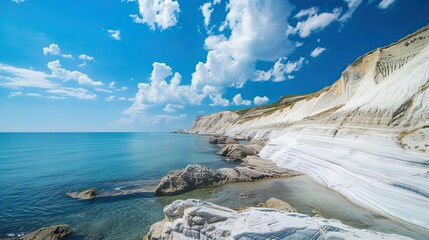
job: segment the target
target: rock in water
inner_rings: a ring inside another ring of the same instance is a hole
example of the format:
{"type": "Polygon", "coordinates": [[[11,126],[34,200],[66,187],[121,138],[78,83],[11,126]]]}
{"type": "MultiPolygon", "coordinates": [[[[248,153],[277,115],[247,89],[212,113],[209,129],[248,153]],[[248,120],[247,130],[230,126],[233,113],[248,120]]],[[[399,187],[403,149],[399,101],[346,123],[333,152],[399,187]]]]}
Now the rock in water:
{"type": "Polygon", "coordinates": [[[294,208],[289,204],[283,201],[276,198],[270,198],[265,203],[261,203],[257,206],[259,207],[272,208],[280,211],[293,212],[297,212],[295,208],[294,208]]]}
{"type": "Polygon", "coordinates": [[[163,177],[155,192],[158,195],[167,195],[178,194],[186,192],[195,189],[203,187],[219,185],[225,183],[228,179],[226,175],[220,171],[215,169],[211,169],[200,165],[188,165],[185,169],[177,170],[169,172],[167,176],[163,177]]]}
{"type": "Polygon", "coordinates": [[[88,189],[81,192],[71,192],[65,193],[68,195],[73,198],[79,199],[82,200],[87,200],[94,199],[96,196],[96,188],[90,188],[92,189],[88,189]]]}
{"type": "Polygon", "coordinates": [[[161,181],[155,191],[155,195],[175,195],[190,191],[199,188],[221,185],[230,182],[251,181],[268,178],[290,177],[300,175],[298,172],[287,169],[276,167],[274,163],[268,160],[257,157],[249,156],[243,160],[242,166],[233,168],[211,169],[207,167],[199,165],[190,165],[183,169],[169,172],[161,181]]]}
{"type": "Polygon", "coordinates": [[[410,239],[399,235],[387,234],[368,230],[358,229],[342,224],[340,221],[332,219],[314,218],[303,214],[282,212],[272,209],[251,208],[243,211],[236,211],[207,202],[201,200],[191,199],[186,200],[177,200],[164,208],[165,219],[153,225],[150,230],[145,239],[155,239],[159,240],[166,239],[179,239],[183,240],[200,239],[309,239],[382,239],[386,240],[401,239],[410,239]]]}
{"type": "Polygon", "coordinates": [[[56,240],[61,239],[74,231],[67,225],[55,225],[53,226],[47,227],[39,229],[33,232],[27,234],[20,238],[20,239],[25,240],[56,240]]]}

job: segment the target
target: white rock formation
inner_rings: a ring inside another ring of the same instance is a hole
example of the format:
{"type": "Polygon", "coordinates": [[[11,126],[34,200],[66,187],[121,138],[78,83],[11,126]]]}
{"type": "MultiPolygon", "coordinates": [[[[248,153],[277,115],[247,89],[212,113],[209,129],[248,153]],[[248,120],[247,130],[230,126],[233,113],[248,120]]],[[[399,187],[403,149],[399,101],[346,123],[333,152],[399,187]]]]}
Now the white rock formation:
{"type": "Polygon", "coordinates": [[[341,193],[353,202],[377,212],[395,217],[424,227],[429,228],[429,214],[426,215],[429,203],[429,25],[392,45],[373,51],[359,58],[346,69],[334,84],[314,94],[290,97],[285,97],[275,104],[238,111],[227,111],[199,117],[189,132],[194,133],[208,133],[233,136],[262,138],[269,139],[269,143],[262,149],[260,155],[273,161],[279,166],[306,173],[321,183],[341,193]]]}
{"type": "Polygon", "coordinates": [[[242,211],[236,211],[199,200],[189,199],[185,201],[178,200],[169,205],[164,208],[165,220],[157,223],[152,226],[146,239],[176,239],[180,240],[201,239],[295,239],[312,239],[316,240],[329,239],[364,239],[368,240],[375,239],[410,239],[405,237],[397,235],[386,234],[378,232],[353,228],[343,224],[337,220],[330,220],[297,213],[281,212],[274,209],[266,208],[252,208],[242,211]]]}

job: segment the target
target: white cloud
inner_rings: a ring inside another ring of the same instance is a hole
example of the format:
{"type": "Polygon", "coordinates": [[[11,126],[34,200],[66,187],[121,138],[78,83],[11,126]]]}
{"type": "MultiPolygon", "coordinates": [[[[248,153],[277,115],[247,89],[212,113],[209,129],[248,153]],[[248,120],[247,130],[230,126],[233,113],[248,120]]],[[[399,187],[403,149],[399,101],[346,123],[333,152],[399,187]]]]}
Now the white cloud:
{"type": "Polygon", "coordinates": [[[168,103],[175,104],[184,104],[199,105],[205,96],[196,92],[190,85],[180,85],[181,79],[181,75],[177,72],[173,74],[172,69],[164,63],[153,62],[153,71],[152,71],[149,83],[139,83],[138,86],[139,89],[135,96],[133,105],[124,112],[127,114],[139,114],[151,105],[168,104],[168,103]],[[166,78],[170,78],[168,82],[166,78]]]}
{"type": "Polygon", "coordinates": [[[120,41],[121,39],[120,32],[121,34],[120,30],[118,30],[108,29],[107,31],[111,36],[114,39],[120,41]]]}
{"type": "Polygon", "coordinates": [[[211,15],[213,11],[212,6],[213,5],[209,2],[203,4],[200,8],[202,12],[204,19],[204,24],[206,28],[207,28],[210,22],[211,15]]]}
{"type": "Polygon", "coordinates": [[[113,95],[109,96],[104,99],[106,102],[111,102],[115,100],[117,98],[113,95]]]}
{"type": "Polygon", "coordinates": [[[48,93],[58,94],[62,96],[73,97],[84,100],[93,100],[97,98],[97,95],[85,89],[81,88],[60,88],[62,89],[57,89],[47,90],[48,93]]]}
{"type": "Polygon", "coordinates": [[[362,0],[344,0],[344,1],[347,5],[348,6],[348,10],[339,20],[343,22],[347,21],[353,14],[355,11],[359,6],[362,2],[362,0]]]}
{"type": "Polygon", "coordinates": [[[28,69],[13,67],[14,66],[5,65],[0,63],[0,86],[15,89],[23,87],[31,87],[42,88],[46,89],[58,87],[59,85],[52,82],[49,78],[53,77],[52,76],[43,72],[28,69]]]}
{"type": "Polygon", "coordinates": [[[175,0],[138,0],[139,9],[140,17],[136,14],[130,15],[134,20],[134,22],[147,24],[153,31],[157,27],[163,30],[176,25],[178,21],[178,14],[180,11],[179,3],[175,0]]]}
{"type": "Polygon", "coordinates": [[[318,14],[318,9],[313,7],[313,8],[302,10],[295,15],[295,18],[307,17],[307,19],[303,21],[298,22],[297,26],[294,28],[288,28],[288,34],[292,34],[299,33],[300,38],[305,38],[311,35],[312,32],[323,29],[331,23],[336,20],[337,20],[342,10],[339,8],[334,9],[331,13],[327,12],[322,13],[318,14]]]}
{"type": "MultiPolygon", "coordinates": [[[[69,77],[66,75],[71,75],[77,82],[81,78],[81,82],[87,82],[87,80],[82,80],[87,78],[86,74],[72,72],[65,70],[55,73],[54,69],[52,75],[38,71],[14,67],[6,65],[0,64],[0,87],[13,88],[11,89],[26,88],[32,88],[49,89],[45,92],[61,95],[59,96],[48,96],[49,99],[63,99],[66,97],[73,97],[81,99],[91,100],[97,98],[97,95],[83,88],[75,88],[65,87],[51,81],[54,78],[59,78],[64,80],[69,77]],[[64,71],[64,74],[60,73],[64,71]]],[[[25,95],[36,97],[41,95],[37,93],[28,93],[25,95]]],[[[23,95],[23,92],[18,91],[10,95],[13,96],[23,95]]],[[[59,69],[58,65],[55,66],[59,69]]]]}
{"type": "Polygon", "coordinates": [[[386,9],[392,5],[395,1],[396,0],[380,0],[382,1],[378,4],[378,8],[382,9],[386,9]]]}
{"type": "Polygon", "coordinates": [[[53,55],[57,55],[61,56],[65,58],[73,59],[73,56],[70,54],[61,54],[61,51],[58,45],[53,43],[54,44],[50,44],[49,47],[44,47],[43,50],[44,55],[48,55],[49,54],[53,55]]]}
{"type": "Polygon", "coordinates": [[[254,74],[255,70],[254,66],[257,60],[273,61],[291,52],[295,47],[293,43],[287,39],[286,32],[288,28],[287,21],[293,7],[287,1],[261,0],[257,1],[245,0],[230,0],[228,7],[228,12],[223,26],[231,31],[229,37],[223,34],[211,35],[205,39],[205,48],[209,50],[206,61],[198,63],[195,71],[192,75],[192,87],[203,92],[204,94],[208,94],[213,101],[213,105],[227,105],[227,101],[221,98],[221,93],[225,87],[232,87],[241,88],[254,74]]]}
{"type": "Polygon", "coordinates": [[[295,46],[298,47],[303,46],[303,43],[298,41],[296,43],[295,41],[295,46]]]}
{"type": "Polygon", "coordinates": [[[266,96],[262,97],[258,96],[256,96],[253,101],[255,105],[261,105],[267,103],[269,100],[270,99],[266,96]]]}
{"type": "Polygon", "coordinates": [[[79,59],[83,60],[92,61],[94,60],[94,57],[84,54],[80,54],[79,57],[79,59]]]}
{"type": "Polygon", "coordinates": [[[275,82],[278,82],[283,81],[287,79],[293,79],[294,77],[291,73],[295,72],[300,70],[304,63],[305,58],[301,57],[299,60],[295,61],[289,61],[285,62],[287,58],[281,58],[276,61],[272,69],[271,69],[267,71],[262,71],[260,70],[255,72],[255,81],[267,81],[271,79],[275,82]]]}
{"type": "Polygon", "coordinates": [[[311,54],[311,57],[315,58],[317,57],[327,49],[321,47],[317,47],[311,52],[310,56],[311,54]]]}
{"type": "Polygon", "coordinates": [[[310,7],[312,8],[300,10],[294,17],[296,18],[300,18],[306,16],[313,16],[318,13],[318,8],[314,7],[310,7]]]}
{"type": "Polygon", "coordinates": [[[240,94],[238,94],[233,97],[233,101],[234,105],[243,105],[248,106],[252,104],[251,100],[243,100],[242,95],[240,94]]]}
{"type": "Polygon", "coordinates": [[[111,82],[110,82],[108,86],[110,87],[108,88],[114,88],[116,84],[117,83],[113,81],[111,82]]]}
{"type": "Polygon", "coordinates": [[[16,92],[11,92],[8,96],[8,98],[12,98],[23,95],[24,94],[20,91],[14,91],[16,92]]]}
{"type": "Polygon", "coordinates": [[[84,62],[78,65],[78,67],[82,67],[87,66],[87,64],[85,60],[84,62]]]}
{"type": "Polygon", "coordinates": [[[213,102],[209,105],[212,106],[222,106],[224,107],[229,106],[230,102],[228,99],[222,98],[221,94],[213,94],[215,95],[211,95],[210,98],[212,101],[213,102]]]}
{"type": "Polygon", "coordinates": [[[184,106],[183,105],[173,104],[168,103],[164,108],[163,111],[171,113],[184,108],[184,106]]]}
{"type": "Polygon", "coordinates": [[[22,3],[26,1],[27,0],[12,0],[12,2],[18,3],[22,3]]]}
{"type": "Polygon", "coordinates": [[[55,60],[55,61],[50,62],[47,64],[48,68],[52,71],[52,76],[59,78],[65,81],[74,80],[78,82],[79,84],[97,86],[101,86],[104,84],[101,82],[92,80],[89,76],[78,71],[70,71],[63,68],[61,68],[61,64],[59,60],[55,60]]]}
{"type": "Polygon", "coordinates": [[[28,96],[35,97],[42,97],[42,95],[38,93],[27,93],[24,95],[28,96]]]}

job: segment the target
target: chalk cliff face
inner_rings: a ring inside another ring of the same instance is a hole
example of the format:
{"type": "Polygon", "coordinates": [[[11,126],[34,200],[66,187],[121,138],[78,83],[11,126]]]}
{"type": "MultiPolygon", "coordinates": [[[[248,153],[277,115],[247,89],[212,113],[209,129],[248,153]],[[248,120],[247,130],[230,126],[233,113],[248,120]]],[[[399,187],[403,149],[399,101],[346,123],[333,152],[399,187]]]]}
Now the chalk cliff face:
{"type": "Polygon", "coordinates": [[[354,202],[378,212],[429,228],[429,215],[425,214],[429,202],[429,25],[391,45],[370,52],[359,58],[346,69],[335,83],[313,94],[288,97],[284,97],[274,104],[236,111],[226,111],[198,117],[189,132],[203,134],[221,134],[233,136],[264,138],[270,141],[262,150],[260,155],[273,161],[279,166],[299,171],[308,174],[321,183],[341,193],[354,202]]]}

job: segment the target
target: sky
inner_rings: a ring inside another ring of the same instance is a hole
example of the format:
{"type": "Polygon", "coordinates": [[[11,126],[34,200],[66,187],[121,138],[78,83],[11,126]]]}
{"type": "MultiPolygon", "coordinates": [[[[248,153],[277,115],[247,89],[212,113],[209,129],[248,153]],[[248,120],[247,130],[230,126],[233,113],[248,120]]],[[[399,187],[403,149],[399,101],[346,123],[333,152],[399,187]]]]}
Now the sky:
{"type": "Polygon", "coordinates": [[[429,1],[425,0],[197,0],[79,0],[69,1],[47,0],[0,0],[0,132],[31,132],[168,131],[190,128],[196,116],[224,110],[233,110],[275,102],[282,96],[315,92],[335,82],[350,63],[367,52],[394,42],[429,23],[429,1]]]}

